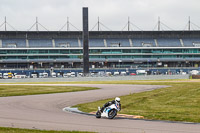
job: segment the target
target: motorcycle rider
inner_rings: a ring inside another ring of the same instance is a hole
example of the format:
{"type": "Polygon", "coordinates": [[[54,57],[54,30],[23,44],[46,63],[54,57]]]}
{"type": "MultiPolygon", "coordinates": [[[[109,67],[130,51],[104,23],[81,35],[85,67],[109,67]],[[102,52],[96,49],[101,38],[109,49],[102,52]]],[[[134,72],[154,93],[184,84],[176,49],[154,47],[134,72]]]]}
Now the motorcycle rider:
{"type": "Polygon", "coordinates": [[[119,104],[119,109],[121,110],[120,98],[118,97],[116,97],[115,100],[110,101],[104,104],[104,105],[100,110],[101,114],[103,112],[105,108],[113,104],[119,104]]]}

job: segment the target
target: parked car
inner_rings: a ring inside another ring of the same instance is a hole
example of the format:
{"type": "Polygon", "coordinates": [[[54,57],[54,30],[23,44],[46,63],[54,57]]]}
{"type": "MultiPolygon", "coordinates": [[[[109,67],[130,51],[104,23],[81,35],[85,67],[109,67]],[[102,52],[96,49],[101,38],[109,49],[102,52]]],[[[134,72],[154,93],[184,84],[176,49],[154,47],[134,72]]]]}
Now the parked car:
{"type": "Polygon", "coordinates": [[[130,75],[136,75],[136,73],[130,73],[130,75]]]}
{"type": "Polygon", "coordinates": [[[82,78],[83,74],[81,71],[79,74],[78,72],[78,76],[81,76],[82,78]]]}
{"type": "Polygon", "coordinates": [[[39,73],[39,78],[48,78],[48,73],[46,72],[42,72],[44,73],[39,73]]]}
{"type": "Polygon", "coordinates": [[[31,78],[37,78],[39,76],[36,74],[31,74],[31,78]]]}
{"type": "Polygon", "coordinates": [[[63,76],[64,78],[71,77],[71,72],[67,72],[69,73],[64,73],[63,76]]]}
{"type": "Polygon", "coordinates": [[[57,75],[57,77],[61,78],[62,76],[63,78],[63,72],[58,72],[57,75]]]}
{"type": "Polygon", "coordinates": [[[13,73],[9,72],[8,74],[8,78],[11,79],[14,77],[13,73]]]}
{"type": "Polygon", "coordinates": [[[185,72],[180,73],[183,75],[184,75],[188,74],[185,72]]]}

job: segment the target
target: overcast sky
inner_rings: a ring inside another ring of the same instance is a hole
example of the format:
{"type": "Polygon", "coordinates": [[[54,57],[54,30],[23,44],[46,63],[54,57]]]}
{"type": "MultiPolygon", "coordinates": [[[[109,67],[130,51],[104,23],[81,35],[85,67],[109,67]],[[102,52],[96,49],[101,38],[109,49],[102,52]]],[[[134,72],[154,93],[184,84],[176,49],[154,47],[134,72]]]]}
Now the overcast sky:
{"type": "MultiPolygon", "coordinates": [[[[35,22],[36,16],[38,17],[38,21],[49,30],[60,30],[62,26],[66,23],[68,16],[70,22],[79,29],[82,30],[82,7],[89,7],[89,29],[92,29],[97,22],[98,16],[99,16],[101,22],[107,27],[112,30],[122,30],[126,24],[129,16],[131,23],[135,25],[143,30],[157,30],[153,28],[157,25],[158,18],[160,15],[161,22],[169,27],[174,30],[184,30],[188,22],[188,17],[190,16],[193,23],[200,26],[200,0],[0,0],[0,24],[3,24],[5,15],[7,18],[7,22],[11,25],[18,30],[26,30],[30,29],[35,22]]],[[[168,30],[169,29],[162,25],[162,29],[168,30]]],[[[132,26],[130,29],[137,30],[136,27],[132,26]]],[[[193,25],[191,29],[199,29],[193,25]]],[[[70,26],[71,31],[76,29],[70,26]]],[[[102,31],[107,29],[101,26],[102,31]]],[[[44,30],[41,26],[38,30],[44,30]]],[[[3,25],[0,30],[4,30],[3,25]]],[[[9,26],[7,30],[12,30],[9,26]]],[[[36,30],[34,26],[32,30],[36,30]]],[[[97,30],[97,28],[93,30],[97,30]]]]}

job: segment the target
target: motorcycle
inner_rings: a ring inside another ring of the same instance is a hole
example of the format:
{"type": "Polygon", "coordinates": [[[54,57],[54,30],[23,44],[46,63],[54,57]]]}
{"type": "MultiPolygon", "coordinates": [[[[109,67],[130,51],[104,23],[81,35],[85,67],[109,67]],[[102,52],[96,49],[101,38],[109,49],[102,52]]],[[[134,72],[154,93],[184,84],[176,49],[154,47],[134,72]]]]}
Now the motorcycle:
{"type": "Polygon", "coordinates": [[[113,104],[105,108],[101,114],[101,110],[100,112],[101,108],[99,107],[98,106],[98,111],[96,113],[96,118],[98,118],[105,117],[109,119],[113,119],[117,114],[118,111],[120,111],[120,108],[118,103],[114,104],[113,104]]]}

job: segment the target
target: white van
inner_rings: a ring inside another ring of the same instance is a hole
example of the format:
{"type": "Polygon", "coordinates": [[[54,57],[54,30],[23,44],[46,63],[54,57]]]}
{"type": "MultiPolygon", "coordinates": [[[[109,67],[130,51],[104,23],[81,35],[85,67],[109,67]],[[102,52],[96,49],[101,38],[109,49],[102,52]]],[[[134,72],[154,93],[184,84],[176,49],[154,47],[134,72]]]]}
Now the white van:
{"type": "Polygon", "coordinates": [[[195,75],[199,74],[199,71],[197,70],[193,70],[189,72],[191,73],[189,74],[195,75]]]}
{"type": "Polygon", "coordinates": [[[75,77],[76,76],[75,72],[71,72],[71,77],[75,77]]]}
{"type": "Polygon", "coordinates": [[[78,72],[78,76],[83,76],[83,73],[81,71],[79,74],[78,72]]]}
{"type": "Polygon", "coordinates": [[[4,79],[8,79],[8,73],[3,73],[3,77],[4,79]]]}
{"type": "Polygon", "coordinates": [[[64,73],[63,76],[65,78],[72,76],[71,75],[71,73],[64,73]]]}
{"type": "Polygon", "coordinates": [[[136,74],[139,75],[146,75],[147,74],[146,70],[136,70],[136,74]]]}
{"type": "Polygon", "coordinates": [[[17,74],[13,77],[17,79],[26,78],[26,75],[24,74],[17,74]]]}
{"type": "Polygon", "coordinates": [[[34,74],[31,74],[31,78],[37,78],[37,74],[36,73],[32,73],[34,74]]]}
{"type": "Polygon", "coordinates": [[[62,77],[63,77],[62,73],[58,72],[57,75],[57,77],[61,78],[62,77]]]}
{"type": "Polygon", "coordinates": [[[44,77],[43,73],[39,73],[39,78],[44,78],[44,77]]]}
{"type": "Polygon", "coordinates": [[[112,75],[116,76],[120,74],[119,72],[114,72],[114,74],[112,75]]]}
{"type": "Polygon", "coordinates": [[[43,73],[43,78],[48,78],[48,73],[44,72],[43,73]]]}
{"type": "Polygon", "coordinates": [[[56,78],[56,73],[54,72],[52,72],[51,76],[53,77],[51,78],[56,78]]]}
{"type": "Polygon", "coordinates": [[[119,74],[123,76],[127,75],[128,74],[124,71],[123,71],[119,74]]]}
{"type": "Polygon", "coordinates": [[[106,76],[111,76],[113,74],[110,72],[106,72],[106,76]]]}

